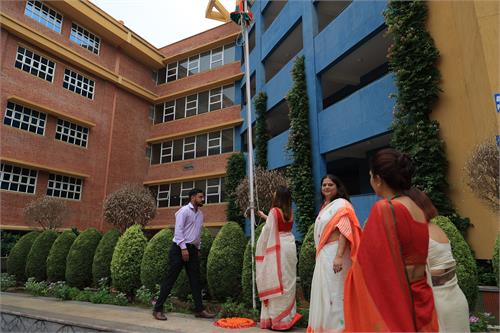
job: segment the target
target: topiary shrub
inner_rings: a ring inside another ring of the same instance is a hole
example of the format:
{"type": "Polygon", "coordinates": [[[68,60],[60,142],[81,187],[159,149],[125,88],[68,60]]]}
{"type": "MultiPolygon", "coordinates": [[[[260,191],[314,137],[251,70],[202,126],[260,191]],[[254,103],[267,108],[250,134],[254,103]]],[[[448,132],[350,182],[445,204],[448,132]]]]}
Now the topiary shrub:
{"type": "Polygon", "coordinates": [[[246,241],[245,237],[241,228],[236,222],[229,222],[221,228],[214,241],[208,257],[207,270],[208,285],[211,296],[223,302],[227,297],[234,297],[241,294],[241,275],[242,271],[243,257],[246,241]]]}
{"type": "Polygon", "coordinates": [[[49,254],[47,258],[47,278],[49,282],[63,281],[65,280],[66,262],[67,256],[72,245],[76,238],[75,232],[71,231],[65,231],[60,234],[53,244],[50,250],[49,254]]]}
{"type": "Polygon", "coordinates": [[[7,260],[7,271],[9,275],[14,275],[17,282],[25,282],[27,279],[25,272],[27,258],[30,251],[33,243],[38,236],[40,232],[33,231],[21,237],[14,247],[12,249],[7,260]]]}
{"type": "Polygon", "coordinates": [[[46,230],[39,235],[35,240],[32,245],[31,249],[28,255],[26,263],[26,277],[34,277],[36,281],[42,281],[47,279],[47,268],[46,264],[48,255],[53,244],[58,237],[58,233],[53,230],[46,230]]]}
{"type": "Polygon", "coordinates": [[[499,245],[500,239],[500,234],[497,234],[496,240],[493,253],[492,260],[493,272],[494,272],[497,285],[498,286],[500,287],[500,286],[499,279],[500,281],[499,272],[499,251],[500,243],[499,245]]]}
{"type": "Polygon", "coordinates": [[[92,283],[92,265],[95,251],[101,239],[101,233],[94,228],[89,228],[78,235],[76,239],[73,243],[69,251],[67,256],[65,277],[69,286],[82,289],[91,285],[92,283]]]}
{"type": "Polygon", "coordinates": [[[298,266],[298,274],[300,277],[301,284],[305,299],[309,301],[310,297],[312,279],[314,271],[315,266],[316,250],[314,240],[314,224],[310,226],[301,246],[300,250],[298,266]]]}
{"type": "MultiPolygon", "coordinates": [[[[200,274],[200,283],[203,290],[208,291],[207,282],[207,261],[210,250],[214,239],[210,232],[207,228],[203,227],[201,235],[200,274]]],[[[187,274],[184,269],[179,276],[172,290],[172,294],[177,297],[183,299],[187,299],[189,294],[191,294],[191,290],[187,274]]]]}
{"type": "Polygon", "coordinates": [[[156,285],[161,283],[165,277],[169,264],[169,253],[173,238],[173,233],[171,229],[167,228],[155,234],[147,244],[143,256],[140,267],[140,279],[143,285],[150,291],[154,291],[156,285]]]}
{"type": "Polygon", "coordinates": [[[115,246],[120,236],[120,232],[116,229],[112,229],[105,234],[100,241],[96,249],[93,260],[92,269],[93,282],[96,286],[102,278],[106,278],[110,281],[111,273],[110,271],[111,261],[115,246]]]}
{"type": "MultiPolygon", "coordinates": [[[[112,285],[120,291],[132,296],[134,291],[141,286],[141,264],[147,243],[147,240],[142,231],[141,225],[133,225],[125,231],[116,244],[111,263],[111,271],[112,285]]],[[[164,248],[163,251],[168,252],[168,248],[164,248]]]]}
{"type": "MultiPolygon", "coordinates": [[[[251,241],[249,240],[245,248],[243,263],[241,284],[242,290],[242,302],[248,305],[252,305],[252,262],[251,241]]],[[[256,243],[263,228],[266,223],[261,223],[255,230],[255,241],[256,243]]],[[[255,255],[255,246],[254,248],[253,255],[255,255]]],[[[256,301],[258,298],[256,296],[256,301]]]]}
{"type": "Polygon", "coordinates": [[[473,311],[476,302],[478,291],[478,278],[476,262],[473,256],[470,248],[459,231],[451,221],[449,218],[442,216],[438,216],[431,221],[438,225],[446,234],[450,241],[453,255],[457,263],[456,271],[459,285],[466,297],[469,305],[469,309],[473,311]]]}

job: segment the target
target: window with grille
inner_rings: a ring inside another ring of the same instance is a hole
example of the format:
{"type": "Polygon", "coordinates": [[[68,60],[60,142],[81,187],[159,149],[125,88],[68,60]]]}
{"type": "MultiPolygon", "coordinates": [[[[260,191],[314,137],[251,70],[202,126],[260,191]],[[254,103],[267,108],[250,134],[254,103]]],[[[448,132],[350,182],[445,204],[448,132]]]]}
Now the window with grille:
{"type": "Polygon", "coordinates": [[[25,10],[25,15],[33,19],[51,29],[59,33],[61,32],[63,18],[61,14],[48,6],[37,0],[27,0],[25,10]]]}
{"type": "Polygon", "coordinates": [[[178,63],[176,62],[174,63],[168,64],[166,72],[166,81],[169,82],[176,80],[177,80],[178,68],[178,63]]]}
{"type": "Polygon", "coordinates": [[[93,99],[94,95],[95,85],[94,81],[80,74],[69,69],[65,69],[64,79],[63,84],[63,88],[67,89],[90,99],[93,99]]]}
{"type": "Polygon", "coordinates": [[[58,119],[57,124],[55,138],[58,140],[83,147],[87,147],[88,136],[89,134],[89,128],[81,126],[76,124],[62,119],[58,119]]]}
{"type": "Polygon", "coordinates": [[[18,45],[16,57],[15,67],[40,78],[52,83],[53,81],[55,69],[56,64],[52,61],[32,51],[18,45]]]}
{"type": "Polygon", "coordinates": [[[36,190],[36,185],[37,181],[38,171],[26,168],[3,163],[1,163],[0,178],[0,187],[2,190],[25,193],[34,194],[36,190]]]}
{"type": "Polygon", "coordinates": [[[180,183],[161,184],[148,187],[157,201],[157,207],[161,208],[168,207],[175,207],[189,203],[189,192],[195,188],[201,189],[205,195],[205,202],[211,204],[221,203],[225,201],[224,190],[224,178],[220,177],[215,178],[204,179],[193,181],[187,181],[180,183]]]}
{"type": "Polygon", "coordinates": [[[83,180],[79,178],[64,175],[56,174],[49,174],[49,178],[47,190],[47,196],[51,196],[75,200],[80,200],[82,191],[83,180]]]}
{"type": "Polygon", "coordinates": [[[223,87],[218,87],[218,88],[210,90],[209,95],[209,111],[220,109],[223,107],[223,87]]]}
{"type": "Polygon", "coordinates": [[[185,117],[188,117],[196,115],[198,111],[198,94],[194,94],[186,97],[185,108],[185,117]]]}
{"type": "Polygon", "coordinates": [[[44,135],[45,128],[47,116],[46,114],[14,103],[9,101],[5,112],[4,120],[4,124],[10,126],[37,134],[44,135]]]}
{"type": "Polygon", "coordinates": [[[70,36],[70,40],[76,43],[82,47],[96,54],[99,54],[100,48],[100,38],[86,29],[73,22],[71,31],[70,36]]]}
{"type": "Polygon", "coordinates": [[[223,49],[222,47],[219,48],[211,50],[210,65],[210,67],[211,69],[222,66],[224,64],[223,49]]]}

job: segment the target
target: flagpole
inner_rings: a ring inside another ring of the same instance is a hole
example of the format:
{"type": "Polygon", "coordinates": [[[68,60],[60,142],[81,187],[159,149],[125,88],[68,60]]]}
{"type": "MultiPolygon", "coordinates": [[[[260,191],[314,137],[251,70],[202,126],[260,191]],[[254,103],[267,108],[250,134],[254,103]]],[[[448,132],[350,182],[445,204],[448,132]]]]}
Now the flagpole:
{"type": "MultiPolygon", "coordinates": [[[[255,216],[254,193],[254,162],[252,126],[251,116],[252,114],[251,93],[250,84],[249,50],[248,39],[248,31],[245,20],[241,17],[241,23],[243,31],[244,41],[245,76],[246,86],[247,125],[248,156],[248,168],[249,190],[250,217],[251,229],[251,252],[252,261],[251,259],[252,267],[252,304],[254,309],[256,309],[255,270],[255,258],[254,254],[255,242],[255,216]]],[[[244,12],[248,13],[248,5],[247,0],[244,0],[244,12]]]]}

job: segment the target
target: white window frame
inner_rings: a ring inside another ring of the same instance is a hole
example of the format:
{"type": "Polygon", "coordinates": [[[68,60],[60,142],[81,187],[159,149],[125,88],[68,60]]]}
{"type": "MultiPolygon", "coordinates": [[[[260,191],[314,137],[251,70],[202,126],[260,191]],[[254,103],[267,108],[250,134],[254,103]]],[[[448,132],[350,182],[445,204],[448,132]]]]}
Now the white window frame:
{"type": "Polygon", "coordinates": [[[80,125],[60,118],[58,118],[57,121],[55,138],[57,140],[65,142],[85,148],[87,148],[89,133],[90,132],[89,128],[80,125]],[[81,143],[77,143],[78,140],[81,143]],[[59,133],[59,138],[57,137],[59,133]]]}
{"type": "Polygon", "coordinates": [[[47,81],[53,83],[54,78],[55,74],[56,64],[55,62],[37,53],[32,50],[20,45],[18,45],[16,53],[15,67],[23,71],[47,81]],[[31,57],[26,54],[31,51],[31,57]],[[49,81],[48,76],[50,79],[49,81]],[[38,56],[39,60],[37,58],[38,56]]]}
{"type": "Polygon", "coordinates": [[[171,101],[163,103],[163,117],[162,122],[165,122],[175,120],[176,102],[178,100],[174,100],[172,101],[171,101]],[[169,116],[172,116],[172,120],[167,120],[165,119],[169,116]],[[173,105],[166,106],[168,105],[166,104],[172,103],[173,101],[173,105]]]}
{"type": "Polygon", "coordinates": [[[224,48],[223,46],[212,49],[210,52],[210,69],[216,68],[224,65],[224,48]],[[213,60],[215,59],[213,58],[219,57],[219,52],[214,52],[215,49],[217,49],[219,48],[221,49],[220,54],[220,59],[213,60]],[[219,63],[220,61],[221,65],[217,66],[214,66],[214,64],[219,63]]]}
{"type": "Polygon", "coordinates": [[[166,72],[166,82],[169,82],[174,81],[178,79],[178,62],[174,62],[167,65],[166,72]],[[171,77],[174,77],[173,80],[169,81],[170,76],[171,77]],[[175,65],[174,66],[172,69],[171,65],[175,65]],[[170,73],[171,72],[173,73],[170,73]]]}
{"type": "Polygon", "coordinates": [[[196,158],[196,136],[192,136],[194,137],[187,137],[183,139],[183,155],[182,160],[187,160],[191,159],[196,158]],[[193,153],[193,158],[187,158],[185,157],[187,153],[193,153]],[[192,138],[193,142],[191,142],[187,143],[187,140],[191,140],[192,138]],[[191,146],[193,147],[188,149],[187,146],[191,146]]]}
{"type": "Polygon", "coordinates": [[[70,35],[70,40],[78,45],[83,48],[97,55],[100,53],[101,39],[99,36],[91,32],[87,29],[75,22],[72,22],[72,25],[70,35]]]}
{"type": "Polygon", "coordinates": [[[220,178],[211,178],[206,180],[205,200],[208,204],[208,201],[209,197],[213,197],[217,196],[217,198],[218,198],[216,203],[220,203],[221,201],[221,193],[222,195],[221,188],[221,178],[220,178]],[[218,183],[215,185],[208,185],[209,181],[213,180],[216,179],[218,180],[218,183]],[[209,194],[209,189],[213,189],[215,188],[217,189],[217,193],[213,193],[209,194]]]}
{"type": "Polygon", "coordinates": [[[193,181],[183,181],[185,182],[181,182],[180,195],[180,204],[183,205],[184,199],[188,199],[189,201],[189,194],[188,194],[190,190],[194,189],[195,185],[195,182],[193,181]],[[191,183],[191,187],[188,187],[184,188],[185,183],[191,183]],[[187,192],[185,195],[184,192],[187,192]]]}
{"type": "Polygon", "coordinates": [[[214,155],[219,155],[221,154],[222,146],[222,131],[216,131],[218,132],[213,132],[207,133],[207,156],[211,156],[210,151],[210,149],[214,149],[218,148],[218,153],[214,155]],[[216,135],[219,137],[211,138],[210,137],[211,134],[216,135]]]}
{"type": "Polygon", "coordinates": [[[157,203],[157,207],[160,208],[160,202],[162,201],[166,201],[167,205],[165,207],[161,207],[161,208],[170,207],[170,200],[171,184],[169,183],[165,184],[163,184],[157,185],[157,199],[156,197],[157,203]],[[167,186],[168,188],[168,190],[160,190],[161,185],[162,186],[167,186]],[[166,192],[166,198],[160,198],[160,194],[165,194],[166,192]]]}
{"type": "Polygon", "coordinates": [[[61,33],[62,28],[63,16],[62,14],[55,10],[38,0],[27,0],[25,8],[24,15],[33,19],[41,24],[58,33],[61,33]],[[34,10],[36,7],[36,11],[34,10]]]}
{"type": "Polygon", "coordinates": [[[63,82],[63,88],[90,99],[93,100],[95,95],[95,81],[69,68],[65,68],[64,77],[63,82]],[[64,87],[65,82],[69,87],[64,87]],[[83,82],[87,79],[88,83],[83,82]],[[79,88],[80,92],[77,91],[79,88]]]}
{"type": "Polygon", "coordinates": [[[222,109],[223,105],[223,87],[217,87],[219,88],[211,89],[209,92],[209,112],[215,110],[222,109]],[[215,105],[215,108],[212,108],[213,105],[215,105]]]}
{"type": "Polygon", "coordinates": [[[198,54],[187,58],[189,59],[188,60],[187,75],[187,76],[194,75],[200,73],[200,54],[198,54]],[[193,71],[193,73],[190,72],[193,71]],[[195,58],[197,59],[192,59],[195,58]]]}
{"type": "Polygon", "coordinates": [[[35,194],[36,192],[38,174],[38,170],[31,169],[5,163],[1,163],[0,170],[0,181],[1,187],[3,191],[7,191],[30,194],[35,194]],[[26,186],[26,191],[20,191],[19,188],[21,186],[26,186]],[[18,173],[14,173],[14,168],[18,168],[20,172],[18,173]],[[7,188],[3,190],[4,184],[7,184],[7,188]],[[7,167],[10,167],[10,171],[6,171],[7,167]],[[18,188],[13,189],[14,185],[18,188]],[[25,170],[27,174],[23,174],[25,170]]]}
{"type": "Polygon", "coordinates": [[[191,117],[189,116],[188,115],[188,111],[195,110],[194,116],[198,114],[198,105],[199,95],[197,92],[196,94],[190,95],[185,97],[185,107],[184,118],[191,117]],[[197,97],[193,100],[188,100],[188,98],[194,96],[196,96],[197,97]],[[188,108],[188,104],[193,104],[194,102],[195,106],[189,106],[188,108]]]}
{"type": "Polygon", "coordinates": [[[10,101],[8,100],[3,121],[4,125],[8,126],[39,135],[45,136],[45,131],[47,119],[47,114],[24,106],[10,101]],[[15,126],[13,122],[18,122],[20,126],[15,126]],[[37,131],[41,128],[41,134],[37,131]],[[38,116],[35,115],[36,112],[38,116]],[[30,129],[34,128],[34,130],[30,129]]]}
{"type": "Polygon", "coordinates": [[[47,196],[57,197],[70,200],[80,201],[82,197],[83,179],[71,176],[69,176],[53,173],[49,173],[49,178],[47,188],[47,196]],[[55,195],[55,191],[59,191],[59,195],[55,195]],[[74,196],[71,199],[70,193],[74,196]],[[78,198],[74,197],[78,194],[78,198]],[[67,194],[63,194],[64,191],[67,194]],[[52,193],[49,192],[52,191],[52,193]]]}
{"type": "Polygon", "coordinates": [[[171,163],[173,160],[173,141],[166,141],[161,143],[160,154],[160,164],[167,163],[171,163]],[[164,160],[165,157],[165,162],[164,160]]]}

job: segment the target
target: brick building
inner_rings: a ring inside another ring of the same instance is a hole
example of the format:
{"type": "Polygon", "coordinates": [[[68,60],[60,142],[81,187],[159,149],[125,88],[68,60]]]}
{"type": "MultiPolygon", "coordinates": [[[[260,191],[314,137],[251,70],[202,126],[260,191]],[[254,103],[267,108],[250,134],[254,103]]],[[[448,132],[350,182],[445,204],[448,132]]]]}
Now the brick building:
{"type": "Polygon", "coordinates": [[[1,229],[27,229],[22,212],[25,205],[38,196],[45,194],[66,199],[72,211],[66,227],[76,226],[80,229],[91,227],[109,229],[102,217],[102,204],[106,196],[126,183],[138,183],[150,187],[157,198],[158,214],[148,228],[161,228],[174,223],[174,213],[185,199],[188,191],[194,186],[205,188],[207,195],[204,211],[207,226],[218,226],[225,222],[224,177],[227,158],[238,146],[235,128],[241,125],[240,105],[235,86],[242,77],[235,42],[240,28],[228,23],[159,49],[149,43],[88,1],[48,1],[29,0],[3,2],[1,10],[1,152],[1,229]]]}

